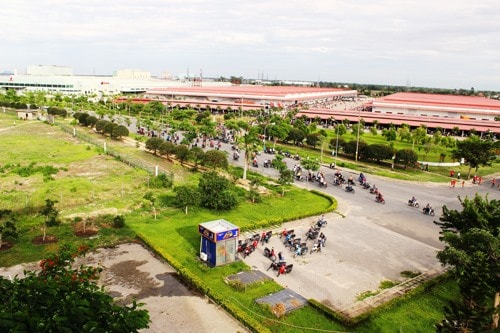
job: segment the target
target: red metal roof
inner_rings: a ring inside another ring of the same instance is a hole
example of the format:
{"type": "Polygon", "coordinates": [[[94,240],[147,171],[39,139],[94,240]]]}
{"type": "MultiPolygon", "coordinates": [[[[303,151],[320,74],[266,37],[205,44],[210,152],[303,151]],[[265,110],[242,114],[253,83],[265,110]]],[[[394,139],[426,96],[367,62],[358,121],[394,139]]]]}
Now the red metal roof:
{"type": "Polygon", "coordinates": [[[366,123],[372,123],[376,120],[381,124],[392,124],[396,125],[407,124],[411,126],[417,127],[423,124],[430,128],[435,128],[439,127],[445,129],[452,129],[456,126],[462,130],[469,130],[474,129],[481,132],[491,131],[500,135],[500,122],[494,121],[489,121],[465,119],[437,117],[421,116],[412,116],[401,114],[389,114],[377,113],[366,111],[340,111],[321,109],[309,109],[300,111],[296,117],[300,117],[304,115],[310,118],[318,117],[322,119],[332,119],[339,121],[346,119],[352,122],[357,122],[359,118],[363,119],[366,123]]]}
{"type": "Polygon", "coordinates": [[[419,105],[438,106],[460,108],[467,108],[491,110],[495,110],[500,112],[500,101],[476,96],[467,96],[449,95],[435,94],[413,93],[402,92],[375,99],[373,102],[374,107],[380,104],[412,104],[419,105]]]}

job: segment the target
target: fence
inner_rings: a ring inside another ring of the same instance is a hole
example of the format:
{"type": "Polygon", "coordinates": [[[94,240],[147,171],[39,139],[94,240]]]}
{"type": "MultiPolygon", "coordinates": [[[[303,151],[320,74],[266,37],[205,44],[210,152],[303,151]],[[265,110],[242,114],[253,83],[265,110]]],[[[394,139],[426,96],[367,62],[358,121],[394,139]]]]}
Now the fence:
{"type": "Polygon", "coordinates": [[[107,145],[106,141],[100,140],[88,134],[81,131],[77,131],[74,127],[60,122],[55,122],[54,124],[61,128],[64,131],[79,139],[97,147],[102,150],[105,154],[109,155],[122,162],[130,166],[138,168],[146,171],[152,175],[160,174],[161,173],[174,175],[172,173],[158,166],[136,158],[131,156],[112,148],[107,145]]]}

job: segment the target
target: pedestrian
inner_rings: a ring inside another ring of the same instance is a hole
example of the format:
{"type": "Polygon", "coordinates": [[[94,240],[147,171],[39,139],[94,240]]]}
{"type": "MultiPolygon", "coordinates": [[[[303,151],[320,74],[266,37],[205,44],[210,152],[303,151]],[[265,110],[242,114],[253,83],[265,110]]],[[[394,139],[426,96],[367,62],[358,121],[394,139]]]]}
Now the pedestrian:
{"type": "Polygon", "coordinates": [[[461,175],[459,171],[457,174],[457,179],[461,179],[460,178],[461,175]]]}
{"type": "Polygon", "coordinates": [[[286,266],[287,265],[281,264],[279,267],[279,268],[277,276],[279,277],[281,274],[285,274],[286,266]]]}
{"type": "Polygon", "coordinates": [[[456,183],[456,180],[454,179],[452,179],[450,185],[450,187],[454,188],[456,183]]]}
{"type": "Polygon", "coordinates": [[[478,179],[478,183],[480,186],[482,182],[482,178],[480,175],[478,179]]]}
{"type": "Polygon", "coordinates": [[[494,177],[491,182],[491,187],[495,187],[495,184],[496,180],[494,177]]]}
{"type": "Polygon", "coordinates": [[[462,183],[462,187],[463,189],[465,185],[465,181],[463,179],[462,183]]]}
{"type": "Polygon", "coordinates": [[[428,163],[426,164],[425,165],[425,171],[429,171],[428,167],[429,167],[428,163]]]}

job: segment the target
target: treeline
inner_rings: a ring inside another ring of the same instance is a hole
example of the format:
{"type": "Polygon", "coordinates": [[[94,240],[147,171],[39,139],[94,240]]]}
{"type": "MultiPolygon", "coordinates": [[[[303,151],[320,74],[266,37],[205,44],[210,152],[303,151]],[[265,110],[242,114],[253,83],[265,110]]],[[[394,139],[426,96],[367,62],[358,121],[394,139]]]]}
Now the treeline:
{"type": "Polygon", "coordinates": [[[81,125],[86,127],[95,128],[96,132],[104,135],[108,135],[114,139],[118,139],[125,136],[125,137],[129,135],[129,131],[126,126],[117,124],[111,121],[100,119],[87,113],[76,112],[73,116],[78,122],[81,125]]]}

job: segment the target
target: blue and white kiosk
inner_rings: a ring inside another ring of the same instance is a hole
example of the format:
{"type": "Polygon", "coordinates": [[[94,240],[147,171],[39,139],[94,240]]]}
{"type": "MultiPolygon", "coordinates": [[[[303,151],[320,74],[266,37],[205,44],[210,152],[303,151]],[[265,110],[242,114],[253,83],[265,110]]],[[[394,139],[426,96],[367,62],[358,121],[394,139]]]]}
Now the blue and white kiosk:
{"type": "Polygon", "coordinates": [[[239,228],[235,225],[223,219],[220,219],[199,224],[199,232],[201,236],[200,251],[200,257],[203,261],[207,261],[212,266],[218,266],[233,262],[236,260],[237,242],[239,235],[239,228]]]}

